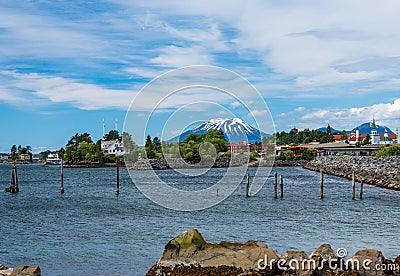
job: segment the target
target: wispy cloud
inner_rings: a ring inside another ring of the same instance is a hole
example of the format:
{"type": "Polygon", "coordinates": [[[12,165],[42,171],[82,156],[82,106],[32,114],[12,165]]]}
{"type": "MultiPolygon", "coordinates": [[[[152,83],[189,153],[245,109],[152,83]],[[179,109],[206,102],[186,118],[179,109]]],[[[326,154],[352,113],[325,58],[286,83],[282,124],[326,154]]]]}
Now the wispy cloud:
{"type": "Polygon", "coordinates": [[[15,105],[28,105],[32,106],[36,103],[40,105],[48,105],[52,103],[67,103],[85,110],[117,108],[121,108],[126,109],[135,96],[135,92],[131,91],[107,89],[99,85],[80,83],[73,80],[59,77],[53,77],[41,74],[34,73],[24,74],[8,71],[0,71],[0,76],[9,76],[8,80],[0,84],[0,98],[15,105]]]}
{"type": "Polygon", "coordinates": [[[194,65],[212,65],[212,57],[202,48],[197,46],[193,47],[180,47],[172,45],[156,50],[161,53],[159,56],[154,58],[149,61],[152,63],[161,66],[174,68],[179,67],[194,65]]]}

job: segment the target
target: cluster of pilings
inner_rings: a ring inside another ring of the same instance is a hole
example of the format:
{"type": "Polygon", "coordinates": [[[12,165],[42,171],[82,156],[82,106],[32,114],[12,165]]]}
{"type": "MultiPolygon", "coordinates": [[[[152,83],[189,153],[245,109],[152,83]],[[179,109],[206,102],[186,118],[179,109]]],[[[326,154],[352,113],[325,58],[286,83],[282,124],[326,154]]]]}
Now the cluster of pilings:
{"type": "MultiPolygon", "coordinates": [[[[19,193],[18,179],[17,170],[15,162],[14,161],[12,169],[11,182],[11,186],[3,191],[7,192],[14,193],[19,193]]],[[[119,165],[120,161],[118,157],[116,159],[116,193],[118,196],[119,192],[119,184],[120,180],[119,173],[119,165]]],[[[322,170],[320,170],[320,198],[323,199],[324,197],[324,174],[322,170]]],[[[274,188],[273,197],[278,199],[278,175],[276,171],[274,174],[274,188]]],[[[246,197],[250,197],[250,175],[251,174],[247,173],[246,178],[246,197]]],[[[61,193],[64,193],[64,184],[63,163],[63,159],[61,159],[61,165],[60,163],[61,173],[61,193]]],[[[355,191],[356,187],[355,182],[355,174],[353,170],[352,177],[352,198],[354,201],[356,192],[355,191]]],[[[280,190],[280,198],[283,198],[284,187],[283,184],[283,176],[279,174],[280,190]]],[[[359,196],[361,200],[363,196],[363,181],[361,181],[360,186],[360,191],[359,196]]],[[[216,195],[218,196],[218,187],[217,185],[216,195]]]]}
{"type": "MultiPolygon", "coordinates": [[[[275,199],[278,198],[278,175],[276,171],[274,174],[274,183],[273,188],[274,186],[273,196],[275,199]]],[[[320,198],[323,199],[324,197],[324,174],[322,170],[320,170],[320,198]]],[[[353,170],[352,177],[352,199],[355,200],[356,196],[356,187],[355,174],[353,170]]],[[[251,174],[247,173],[246,178],[246,197],[250,197],[250,175],[251,174]]],[[[280,198],[283,198],[284,187],[283,184],[283,176],[279,174],[280,190],[280,198]]],[[[362,199],[363,197],[363,181],[361,181],[360,184],[359,198],[362,199]]],[[[218,187],[217,189],[217,197],[218,195],[218,187]]]]}

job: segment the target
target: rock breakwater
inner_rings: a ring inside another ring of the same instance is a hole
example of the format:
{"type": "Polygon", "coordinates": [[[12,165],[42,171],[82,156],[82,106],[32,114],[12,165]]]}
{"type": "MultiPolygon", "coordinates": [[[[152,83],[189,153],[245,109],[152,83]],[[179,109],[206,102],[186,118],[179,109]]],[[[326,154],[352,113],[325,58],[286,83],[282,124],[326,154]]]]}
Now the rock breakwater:
{"type": "Polygon", "coordinates": [[[385,259],[381,251],[373,249],[360,250],[347,260],[342,259],[339,253],[334,251],[329,244],[324,244],[315,249],[309,257],[303,250],[288,250],[285,255],[281,255],[276,251],[268,247],[264,242],[254,241],[249,241],[245,243],[235,242],[222,242],[218,244],[211,244],[206,242],[196,229],[185,231],[167,244],[160,260],[147,272],[146,276],[158,276],[205,275],[213,276],[228,275],[282,275],[286,276],[293,275],[356,275],[368,276],[377,275],[400,275],[400,256],[394,261],[385,259]]]}
{"type": "Polygon", "coordinates": [[[355,179],[357,182],[361,182],[389,189],[400,190],[400,174],[399,170],[400,166],[400,157],[395,156],[391,157],[379,157],[381,158],[363,156],[365,157],[351,156],[331,156],[327,157],[318,157],[317,159],[310,161],[303,165],[304,168],[315,171],[320,171],[321,169],[324,173],[348,179],[352,179],[352,173],[355,172],[355,179]]]}

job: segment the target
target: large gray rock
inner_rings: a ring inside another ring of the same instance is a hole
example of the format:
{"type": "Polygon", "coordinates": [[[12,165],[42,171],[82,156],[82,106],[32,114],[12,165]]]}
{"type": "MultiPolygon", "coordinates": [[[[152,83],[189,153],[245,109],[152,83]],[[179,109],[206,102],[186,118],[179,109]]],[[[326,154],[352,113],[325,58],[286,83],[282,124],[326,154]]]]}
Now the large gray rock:
{"type": "Polygon", "coordinates": [[[211,244],[206,242],[198,231],[194,229],[186,231],[170,241],[166,246],[161,258],[153,268],[148,273],[148,275],[157,275],[162,272],[181,265],[199,267],[234,267],[242,271],[258,270],[258,259],[267,260],[268,265],[270,260],[280,258],[277,252],[267,247],[266,243],[254,241],[249,241],[245,243],[235,242],[237,243],[223,242],[216,244],[211,244]]]}
{"type": "Polygon", "coordinates": [[[361,276],[380,276],[384,275],[384,272],[380,269],[375,269],[383,266],[381,265],[385,263],[385,259],[381,251],[373,249],[363,249],[365,250],[360,250],[355,253],[355,254],[349,259],[353,261],[357,260],[359,265],[359,269],[358,271],[361,276]]]}

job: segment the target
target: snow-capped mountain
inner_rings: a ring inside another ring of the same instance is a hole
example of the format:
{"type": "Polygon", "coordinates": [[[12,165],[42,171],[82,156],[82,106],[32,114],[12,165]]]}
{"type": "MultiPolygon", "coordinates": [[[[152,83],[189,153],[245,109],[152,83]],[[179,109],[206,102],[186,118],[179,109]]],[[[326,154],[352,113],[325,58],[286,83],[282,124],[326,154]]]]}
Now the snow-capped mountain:
{"type": "MultiPolygon", "coordinates": [[[[232,119],[212,119],[199,125],[192,129],[184,132],[179,136],[179,141],[183,141],[187,135],[192,134],[204,134],[213,129],[217,130],[221,130],[224,134],[227,140],[231,143],[236,143],[240,141],[249,141],[250,143],[261,142],[263,137],[271,136],[255,128],[238,118],[234,118],[232,119]]],[[[176,138],[171,140],[177,140],[176,138]]]]}

